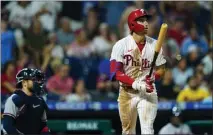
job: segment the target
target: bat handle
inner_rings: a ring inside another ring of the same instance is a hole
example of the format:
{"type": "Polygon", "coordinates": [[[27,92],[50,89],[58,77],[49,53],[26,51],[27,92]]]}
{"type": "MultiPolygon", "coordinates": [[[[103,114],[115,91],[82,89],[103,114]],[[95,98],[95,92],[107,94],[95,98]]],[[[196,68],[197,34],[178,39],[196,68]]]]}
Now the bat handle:
{"type": "Polygon", "coordinates": [[[154,57],[152,62],[150,71],[148,76],[151,77],[153,70],[153,69],[155,65],[156,60],[159,53],[160,52],[157,52],[155,51],[154,57]]]}
{"type": "Polygon", "coordinates": [[[153,71],[153,67],[151,67],[148,77],[151,77],[153,71]]]}

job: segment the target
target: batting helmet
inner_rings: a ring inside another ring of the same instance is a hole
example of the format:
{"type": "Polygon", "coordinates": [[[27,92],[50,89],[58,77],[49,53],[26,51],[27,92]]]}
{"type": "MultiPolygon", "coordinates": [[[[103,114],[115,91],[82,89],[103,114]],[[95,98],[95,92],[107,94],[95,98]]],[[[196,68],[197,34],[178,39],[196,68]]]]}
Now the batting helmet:
{"type": "Polygon", "coordinates": [[[147,14],[147,12],[143,9],[137,9],[133,11],[129,14],[128,19],[128,24],[130,31],[139,32],[143,31],[144,30],[144,26],[140,24],[137,23],[136,20],[137,19],[141,17],[145,17],[144,16],[148,18],[148,20],[151,16],[147,14]]]}

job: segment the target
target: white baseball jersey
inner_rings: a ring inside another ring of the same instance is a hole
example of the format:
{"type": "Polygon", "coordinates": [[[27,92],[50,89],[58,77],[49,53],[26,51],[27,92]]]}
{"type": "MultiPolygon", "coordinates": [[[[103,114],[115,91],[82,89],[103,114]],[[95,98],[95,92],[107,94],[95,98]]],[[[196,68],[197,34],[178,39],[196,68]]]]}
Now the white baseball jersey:
{"type": "MultiPolygon", "coordinates": [[[[154,39],[150,37],[146,36],[146,43],[141,53],[138,47],[138,46],[132,36],[133,35],[130,35],[120,40],[114,45],[112,50],[111,59],[109,60],[115,60],[118,62],[122,62],[123,64],[123,70],[125,74],[134,79],[138,78],[136,79],[144,80],[146,75],[148,75],[151,68],[151,65],[154,55],[156,43],[157,40],[154,39]]],[[[162,56],[162,48],[161,50],[156,61],[156,66],[159,66],[166,63],[166,59],[165,61],[163,54],[162,56]]],[[[121,83],[119,83],[122,85],[125,85],[121,83]]]]}
{"type": "Polygon", "coordinates": [[[176,127],[174,126],[170,123],[169,123],[163,127],[162,128],[159,132],[159,134],[178,134],[176,135],[180,134],[178,135],[183,134],[192,134],[192,133],[188,125],[184,124],[180,125],[182,126],[176,127]]]}

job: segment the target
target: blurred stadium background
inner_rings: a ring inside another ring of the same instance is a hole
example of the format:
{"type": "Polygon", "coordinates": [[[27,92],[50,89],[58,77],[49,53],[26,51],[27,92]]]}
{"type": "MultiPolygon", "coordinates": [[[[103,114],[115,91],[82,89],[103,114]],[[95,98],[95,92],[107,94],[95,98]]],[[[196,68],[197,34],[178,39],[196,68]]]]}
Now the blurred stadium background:
{"type": "MultiPolygon", "coordinates": [[[[46,83],[48,94],[45,98],[50,109],[48,113],[49,125],[52,132],[56,134],[80,133],[89,134],[121,134],[121,125],[117,109],[118,83],[109,81],[109,57],[114,43],[129,33],[127,23],[127,16],[134,8],[145,8],[153,17],[149,22],[149,30],[148,35],[157,39],[158,34],[161,24],[164,22],[168,24],[169,28],[164,47],[164,53],[168,60],[166,73],[162,80],[156,82],[159,98],[159,109],[154,127],[156,135],[164,125],[169,122],[171,114],[171,108],[178,103],[182,110],[182,114],[183,122],[190,126],[194,134],[212,134],[212,96],[213,84],[212,71],[213,23],[213,3],[201,1],[197,2],[171,1],[160,2],[146,1],[109,1],[87,1],[83,2],[77,1],[73,2],[33,1],[1,1],[1,108],[2,112],[4,108],[4,103],[8,96],[14,91],[16,82],[15,77],[17,71],[25,67],[34,67],[45,71],[47,79],[46,83]],[[194,88],[197,88],[192,92],[187,92],[194,88]]],[[[137,133],[140,133],[139,122],[137,123],[137,133]]]]}

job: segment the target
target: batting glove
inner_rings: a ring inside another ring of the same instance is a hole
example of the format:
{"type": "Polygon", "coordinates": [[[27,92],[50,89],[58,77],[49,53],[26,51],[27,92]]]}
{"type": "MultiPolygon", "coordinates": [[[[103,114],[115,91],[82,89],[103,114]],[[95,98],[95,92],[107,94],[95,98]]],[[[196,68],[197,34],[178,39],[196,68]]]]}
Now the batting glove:
{"type": "Polygon", "coordinates": [[[146,87],[145,83],[141,82],[143,81],[135,80],[132,85],[132,87],[134,90],[143,91],[141,92],[146,91],[146,87]]]}
{"type": "Polygon", "coordinates": [[[153,79],[147,75],[145,80],[146,84],[145,86],[146,88],[146,92],[151,93],[154,91],[154,85],[153,87],[154,80],[155,79],[153,79]]]}

